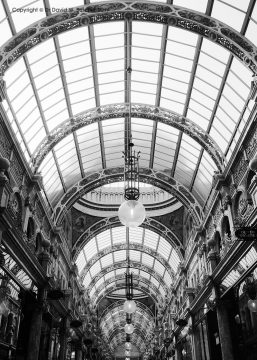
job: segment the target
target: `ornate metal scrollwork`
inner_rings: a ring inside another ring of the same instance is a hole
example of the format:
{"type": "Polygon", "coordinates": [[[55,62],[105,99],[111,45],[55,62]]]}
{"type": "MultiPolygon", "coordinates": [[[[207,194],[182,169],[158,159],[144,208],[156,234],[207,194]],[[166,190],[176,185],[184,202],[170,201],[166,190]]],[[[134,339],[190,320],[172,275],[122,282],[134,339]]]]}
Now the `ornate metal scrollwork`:
{"type": "MultiPolygon", "coordinates": [[[[97,283],[102,277],[108,273],[117,269],[124,268],[126,268],[128,265],[127,261],[120,261],[104,268],[96,275],[95,276],[89,284],[87,288],[89,292],[90,292],[97,283]]],[[[155,278],[163,288],[168,293],[168,289],[167,285],[159,274],[157,273],[151,268],[139,262],[134,261],[130,261],[130,265],[132,269],[133,268],[141,270],[146,272],[155,278]]],[[[125,269],[124,272],[125,274],[125,269]]]]}
{"type": "MultiPolygon", "coordinates": [[[[141,290],[141,285],[136,282],[142,283],[141,282],[147,286],[148,286],[150,293],[154,294],[160,298],[162,298],[162,296],[160,292],[156,286],[151,282],[147,279],[139,275],[134,275],[133,279],[135,283],[134,282],[134,287],[141,290]]],[[[124,279],[124,283],[125,285],[125,272],[124,274],[120,274],[117,276],[109,279],[99,286],[91,297],[92,302],[94,303],[96,302],[99,295],[106,286],[114,282],[124,279]]],[[[116,284],[114,288],[116,289],[116,284]]]]}
{"type": "MultiPolygon", "coordinates": [[[[34,172],[37,172],[40,165],[46,156],[54,147],[57,144],[67,136],[82,127],[100,121],[115,118],[126,117],[129,113],[129,104],[125,103],[121,104],[112,104],[90,109],[65,121],[57,127],[46,137],[42,141],[38,146],[31,158],[31,164],[34,172]]],[[[144,118],[161,122],[169,126],[171,126],[187,134],[204,148],[212,158],[220,172],[223,172],[226,160],[221,150],[216,142],[200,127],[189,119],[167,109],[145,104],[131,104],[131,117],[144,118]]]]}
{"type": "MultiPolygon", "coordinates": [[[[116,244],[112,246],[107,247],[101,251],[96,254],[93,258],[88,261],[82,270],[80,276],[81,280],[83,281],[87,273],[92,266],[104,256],[116,251],[125,250],[126,248],[126,244],[124,243],[119,243],[121,244],[116,244]]],[[[130,242],[130,249],[133,250],[138,250],[138,251],[146,253],[152,256],[160,262],[166,269],[169,275],[173,278],[175,274],[174,273],[174,272],[167,261],[156,251],[155,251],[151,248],[137,243],[133,243],[133,242],[134,241],[130,242]]]]}
{"type": "MultiPolygon", "coordinates": [[[[53,216],[53,220],[57,225],[62,219],[63,215],[82,195],[95,188],[102,186],[103,184],[118,181],[122,181],[123,177],[122,169],[118,168],[109,168],[96,173],[90,174],[88,177],[83,179],[73,186],[59,201],[54,210],[53,216]]],[[[180,201],[184,204],[190,213],[194,221],[195,225],[200,225],[203,217],[203,212],[199,203],[187,189],[173,178],[161,172],[146,168],[140,168],[140,181],[152,184],[172,194],[180,201]]]]}
{"type": "Polygon", "coordinates": [[[168,4],[163,4],[151,2],[135,1],[116,1],[107,3],[89,4],[75,8],[71,8],[62,13],[51,15],[32,24],[4,44],[0,49],[0,74],[3,75],[7,69],[30,49],[46,40],[66,31],[93,24],[116,21],[123,21],[128,18],[135,21],[152,22],[173,26],[196,33],[220,45],[228,50],[248,67],[253,73],[257,73],[257,47],[237,31],[223,23],[215,19],[201,13],[188,9],[182,8],[168,4]]]}

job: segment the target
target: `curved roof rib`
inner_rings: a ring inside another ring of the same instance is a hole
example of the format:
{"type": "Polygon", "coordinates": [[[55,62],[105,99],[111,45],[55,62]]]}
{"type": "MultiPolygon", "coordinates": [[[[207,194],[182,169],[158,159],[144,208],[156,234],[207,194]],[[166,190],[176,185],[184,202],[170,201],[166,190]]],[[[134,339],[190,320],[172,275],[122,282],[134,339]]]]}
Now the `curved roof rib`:
{"type": "Polygon", "coordinates": [[[82,26],[116,21],[129,20],[148,22],[155,22],[160,24],[172,26],[199,34],[227,49],[242,61],[253,73],[257,73],[257,50],[255,45],[234,29],[223,23],[202,13],[190,9],[182,8],[168,4],[131,1],[116,1],[109,3],[88,4],[57,15],[50,15],[46,18],[34,23],[30,25],[4,44],[0,50],[0,68],[2,77],[9,67],[29,50],[35,46],[65,31],[73,30],[82,26]]]}
{"type": "MultiPolygon", "coordinates": [[[[129,116],[129,104],[119,104],[121,103],[96,107],[98,108],[88,110],[67,120],[52,130],[50,134],[44,138],[37,148],[32,156],[31,161],[34,172],[37,172],[40,165],[49,152],[53,149],[56,144],[75,131],[87,125],[100,121],[108,119],[124,117],[129,116]]],[[[224,155],[216,142],[212,139],[210,135],[199,126],[189,119],[167,109],[162,108],[145,104],[131,104],[131,116],[135,118],[141,118],[155,120],[177,129],[187,134],[204,148],[209,154],[215,163],[219,171],[222,172],[226,161],[224,155]]]]}

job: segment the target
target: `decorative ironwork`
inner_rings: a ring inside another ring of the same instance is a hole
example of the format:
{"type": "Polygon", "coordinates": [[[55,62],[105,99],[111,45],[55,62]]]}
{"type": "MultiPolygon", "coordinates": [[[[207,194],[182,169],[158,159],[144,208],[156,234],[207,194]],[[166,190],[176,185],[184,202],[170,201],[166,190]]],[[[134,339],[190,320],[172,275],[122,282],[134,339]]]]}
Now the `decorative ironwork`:
{"type": "Polygon", "coordinates": [[[135,153],[135,150],[133,150],[134,145],[131,140],[128,145],[128,149],[123,153],[124,155],[124,189],[125,187],[124,194],[124,198],[127,200],[138,200],[140,196],[139,185],[139,162],[140,152],[135,153]]]}
{"type": "MultiPolygon", "coordinates": [[[[159,274],[157,273],[151,268],[145,265],[140,262],[133,261],[129,260],[131,261],[121,261],[113,264],[102,269],[92,280],[89,284],[87,288],[88,291],[90,292],[99,280],[105,275],[114,270],[126,267],[126,268],[131,267],[147,272],[147,273],[155,278],[167,293],[168,291],[168,287],[167,285],[159,274]]],[[[134,295],[133,294],[131,282],[131,276],[128,280],[126,276],[126,281],[128,288],[128,294],[126,294],[130,297],[134,295]]]]}
{"type": "MultiPolygon", "coordinates": [[[[108,288],[101,292],[101,294],[98,298],[97,296],[96,305],[100,303],[101,300],[114,291],[121,289],[124,289],[124,284],[121,283],[119,284],[114,283],[113,285],[108,287],[108,288]]],[[[150,291],[148,287],[144,286],[145,285],[141,283],[140,286],[140,290],[146,294],[153,299],[153,300],[156,304],[159,300],[159,299],[161,296],[160,292],[156,293],[150,291]]],[[[112,279],[114,279],[113,282],[115,281],[115,278],[112,279]]]]}
{"type": "MultiPolygon", "coordinates": [[[[122,181],[123,177],[123,172],[122,168],[111,168],[109,169],[105,169],[99,172],[92,173],[80,181],[71,188],[69,190],[59,201],[54,210],[52,218],[55,224],[57,225],[61,222],[64,215],[73,204],[82,196],[86,193],[107,183],[122,181]]],[[[187,208],[193,219],[196,225],[200,225],[203,218],[203,214],[201,206],[195,198],[190,192],[190,191],[173,178],[161,172],[146,168],[140,168],[140,179],[142,182],[146,182],[162,189],[174,195],[187,208]]]]}
{"type": "Polygon", "coordinates": [[[129,116],[130,112],[132,117],[140,118],[144,118],[157,121],[173,127],[187,134],[203,147],[211,157],[215,163],[219,171],[222,172],[226,162],[225,157],[218,144],[212,139],[210,135],[199,126],[189,119],[167,109],[145,104],[132,104],[124,103],[122,104],[112,104],[90,109],[65,121],[59,125],[46,137],[42,141],[38,146],[31,158],[31,164],[34,172],[37,172],[40,165],[46,156],[60,141],[73,132],[87,125],[100,121],[108,119],[124,117],[129,116]]]}
{"type": "MultiPolygon", "coordinates": [[[[134,275],[135,287],[135,289],[140,289],[141,291],[141,285],[136,283],[136,281],[140,282],[141,283],[142,282],[149,287],[149,290],[161,299],[162,299],[162,296],[160,292],[156,286],[151,282],[145,278],[139,275],[134,275]]],[[[125,273],[123,274],[119,274],[119,275],[106,280],[104,283],[99,286],[91,297],[92,303],[95,303],[97,300],[98,296],[105,287],[106,289],[106,286],[114,282],[125,279],[125,273]]],[[[116,283],[114,289],[116,289],[116,283]]],[[[124,284],[123,287],[124,289],[124,284]]]]}
{"type": "Polygon", "coordinates": [[[46,18],[32,24],[4,44],[0,50],[0,75],[3,76],[7,69],[29,50],[48,39],[64,32],[84,26],[88,26],[92,24],[124,20],[129,19],[136,21],[149,22],[153,22],[176,27],[196,33],[214,42],[227,49],[250,69],[253,73],[257,73],[257,47],[245,37],[225,24],[204,14],[194,11],[167,4],[131,1],[116,1],[109,3],[100,3],[96,5],[89,4],[71,9],[62,13],[51,15],[46,18]]]}
{"type": "MultiPolygon", "coordinates": [[[[82,282],[90,268],[104,256],[105,256],[113,252],[114,252],[127,249],[126,248],[126,244],[124,243],[119,243],[121,244],[116,244],[112,246],[107,247],[100,251],[92,258],[87,262],[81,272],[80,278],[82,282]]],[[[136,250],[141,252],[146,253],[152,256],[160,262],[164,266],[171,278],[173,278],[175,274],[170,265],[158,252],[147,246],[136,243],[130,242],[130,250],[136,250]]]]}
{"type": "MultiPolygon", "coordinates": [[[[119,300],[114,303],[111,303],[107,308],[103,310],[102,314],[100,316],[100,322],[103,320],[108,319],[110,314],[115,313],[120,310],[120,311],[124,311],[123,307],[124,303],[123,300],[119,300]]],[[[137,312],[143,312],[145,316],[145,317],[150,319],[153,317],[153,313],[151,311],[148,306],[141,302],[138,302],[137,309],[136,313],[137,312]]]]}
{"type": "MultiPolygon", "coordinates": [[[[116,227],[121,225],[117,217],[111,217],[102,219],[87,229],[76,241],[73,246],[73,259],[75,262],[81,250],[93,237],[107,229],[116,227]]],[[[165,239],[173,246],[182,262],[183,259],[184,250],[183,246],[173,232],[164,225],[153,218],[148,218],[141,226],[154,231],[165,239]]],[[[104,255],[108,253],[109,247],[99,252],[99,258],[104,255]]],[[[158,260],[165,266],[166,266],[162,259],[158,257],[158,260]]],[[[92,258],[92,260],[98,258],[98,255],[94,255],[97,257],[92,258]]],[[[150,255],[155,256],[152,250],[150,255]]],[[[116,249],[116,244],[113,248],[116,249]]],[[[90,264],[91,260],[87,263],[90,264]]],[[[119,243],[117,245],[119,248],[119,243]]],[[[140,247],[140,244],[137,245],[140,247]]]]}

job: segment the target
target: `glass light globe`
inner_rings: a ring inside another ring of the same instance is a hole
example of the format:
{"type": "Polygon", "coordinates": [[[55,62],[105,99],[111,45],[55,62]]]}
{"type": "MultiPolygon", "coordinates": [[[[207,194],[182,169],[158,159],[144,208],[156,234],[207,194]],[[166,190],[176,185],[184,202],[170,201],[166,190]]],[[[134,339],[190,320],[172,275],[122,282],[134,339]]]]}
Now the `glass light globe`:
{"type": "Polygon", "coordinates": [[[135,312],[136,310],[136,304],[134,300],[126,300],[124,304],[124,310],[125,312],[130,314],[135,312]]]}
{"type": "Polygon", "coordinates": [[[132,334],[134,331],[134,326],[131,324],[126,324],[124,328],[125,329],[125,333],[128,334],[132,334]]]}
{"type": "Polygon", "coordinates": [[[125,351],[125,356],[129,357],[130,355],[130,351],[128,350],[125,351]]]}
{"type": "Polygon", "coordinates": [[[253,300],[251,299],[249,300],[248,301],[248,307],[251,312],[257,312],[257,300],[253,300]]]}
{"type": "Polygon", "coordinates": [[[118,216],[121,223],[127,227],[131,227],[133,228],[138,226],[142,224],[145,218],[146,214],[144,205],[140,202],[135,200],[130,200],[123,202],[120,206],[118,212],[118,216]]]}
{"type": "Polygon", "coordinates": [[[125,344],[125,348],[126,350],[130,350],[132,346],[130,342],[126,342],[125,344]]]}

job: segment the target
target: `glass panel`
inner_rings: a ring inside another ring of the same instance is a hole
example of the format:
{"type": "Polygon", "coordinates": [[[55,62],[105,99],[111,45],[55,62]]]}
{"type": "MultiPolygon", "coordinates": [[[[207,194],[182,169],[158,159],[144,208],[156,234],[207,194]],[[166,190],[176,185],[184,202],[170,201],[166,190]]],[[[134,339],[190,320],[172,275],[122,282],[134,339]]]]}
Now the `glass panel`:
{"type": "Polygon", "coordinates": [[[235,30],[240,31],[243,23],[244,17],[245,14],[243,12],[236,9],[221,2],[217,1],[215,1],[213,7],[211,16],[218,19],[228,25],[234,28],[235,30]]]}

